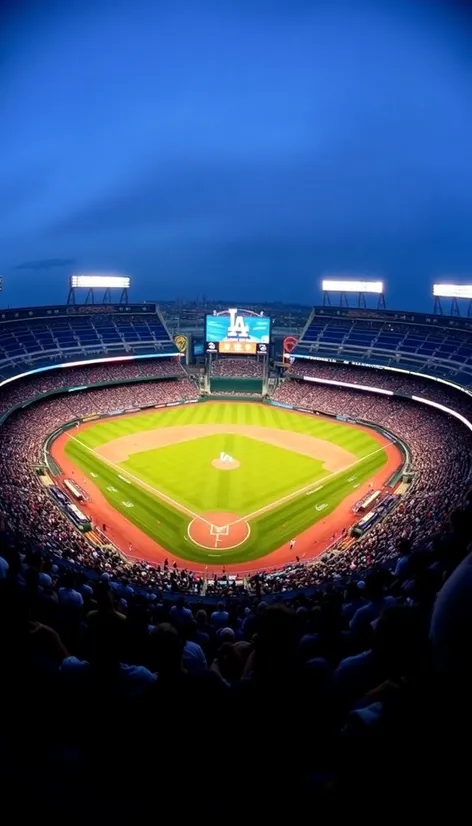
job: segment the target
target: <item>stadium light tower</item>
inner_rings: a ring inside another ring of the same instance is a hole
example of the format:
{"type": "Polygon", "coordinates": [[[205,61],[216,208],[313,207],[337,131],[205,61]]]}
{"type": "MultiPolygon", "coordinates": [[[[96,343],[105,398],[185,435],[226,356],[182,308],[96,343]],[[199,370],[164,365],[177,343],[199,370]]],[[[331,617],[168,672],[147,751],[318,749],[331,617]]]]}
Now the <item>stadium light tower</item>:
{"type": "Polygon", "coordinates": [[[344,307],[349,307],[349,294],[357,294],[357,307],[365,309],[367,306],[366,295],[377,295],[377,309],[385,309],[384,285],[382,281],[372,280],[349,279],[337,277],[327,277],[322,279],[323,302],[323,306],[331,306],[331,293],[339,294],[339,306],[344,307]]]}
{"type": "Polygon", "coordinates": [[[86,289],[87,293],[84,304],[94,304],[95,295],[94,289],[104,290],[102,302],[104,304],[111,303],[111,290],[121,290],[119,303],[128,304],[128,290],[130,287],[130,278],[126,276],[118,276],[106,274],[74,274],[69,277],[69,291],[67,304],[76,304],[75,296],[76,290],[86,289]]]}
{"type": "Polygon", "coordinates": [[[433,285],[434,309],[434,314],[443,314],[443,308],[441,302],[441,298],[451,299],[450,312],[450,316],[461,316],[460,310],[459,301],[464,300],[468,301],[468,310],[467,314],[469,318],[472,317],[472,284],[466,285],[459,285],[451,282],[447,283],[438,283],[433,285]]]}

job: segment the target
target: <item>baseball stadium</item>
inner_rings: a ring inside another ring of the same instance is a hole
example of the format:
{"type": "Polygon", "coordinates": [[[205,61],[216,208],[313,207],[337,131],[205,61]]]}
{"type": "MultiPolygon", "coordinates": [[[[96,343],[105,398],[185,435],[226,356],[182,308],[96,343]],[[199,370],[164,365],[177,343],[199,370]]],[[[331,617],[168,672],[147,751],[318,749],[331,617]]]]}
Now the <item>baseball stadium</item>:
{"type": "Polygon", "coordinates": [[[0,773],[3,826],[162,826],[208,826],[288,826],[301,820],[351,822],[461,821],[469,810],[472,663],[472,3],[464,0],[238,0],[123,0],[14,0],[0,4],[1,114],[0,195],[0,773]]]}
{"type": "Polygon", "coordinates": [[[420,543],[425,524],[441,526],[454,505],[460,502],[469,481],[471,425],[467,417],[472,377],[471,321],[458,316],[458,299],[452,299],[451,316],[444,313],[437,295],[432,315],[408,314],[384,309],[383,290],[368,282],[343,282],[339,307],[331,304],[340,284],[323,282],[323,305],[313,308],[197,307],[177,317],[173,306],[128,303],[128,280],[117,304],[94,304],[75,302],[88,276],[72,276],[67,305],[1,312],[1,424],[4,449],[1,481],[4,517],[43,545],[45,526],[53,524],[44,552],[64,563],[152,584],[167,591],[209,598],[240,593],[286,594],[376,563],[392,564],[407,525],[413,541],[420,543]],[[9,510],[20,466],[23,494],[17,509],[9,510]],[[56,532],[68,537],[74,553],[57,546],[56,532]],[[374,290],[378,306],[369,310],[365,298],[374,290]],[[353,291],[357,296],[357,308],[346,306],[353,291]],[[17,461],[13,471],[8,444],[17,461]],[[440,466],[443,485],[435,484],[440,466]]]}
{"type": "MultiPolygon", "coordinates": [[[[204,757],[184,775],[192,793],[181,805],[192,810],[208,779],[218,777],[217,801],[229,774],[249,764],[251,777],[279,778],[284,800],[296,788],[310,806],[314,794],[333,804],[334,790],[361,782],[357,743],[382,742],[410,742],[412,728],[429,744],[429,696],[438,683],[429,663],[430,641],[455,663],[448,618],[467,615],[471,602],[463,588],[472,533],[472,319],[458,313],[463,299],[437,296],[431,314],[386,310],[377,284],[344,281],[340,301],[323,281],[323,302],[313,308],[235,303],[129,302],[127,280],[115,304],[107,277],[108,301],[96,301],[87,276],[72,276],[67,304],[0,311],[0,609],[2,657],[9,691],[7,709],[18,709],[7,724],[7,776],[13,789],[26,770],[38,795],[47,785],[92,818],[99,799],[118,824],[153,805],[156,787],[161,795],[181,793],[182,746],[204,740],[204,757]],[[121,782],[110,800],[103,762],[121,782]],[[28,725],[26,740],[15,722],[20,716],[28,725]],[[232,734],[222,747],[220,726],[232,734]],[[80,304],[81,288],[88,288],[87,301],[80,304]]],[[[391,748],[380,763],[368,769],[381,789],[391,748]]]]}

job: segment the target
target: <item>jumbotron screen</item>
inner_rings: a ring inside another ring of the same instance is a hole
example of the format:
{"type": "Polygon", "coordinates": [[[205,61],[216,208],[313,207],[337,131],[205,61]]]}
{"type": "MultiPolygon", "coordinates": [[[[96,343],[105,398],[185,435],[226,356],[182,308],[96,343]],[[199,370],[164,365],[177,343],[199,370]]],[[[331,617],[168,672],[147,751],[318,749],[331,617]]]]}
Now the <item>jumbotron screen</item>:
{"type": "Polygon", "coordinates": [[[232,354],[247,355],[266,354],[269,350],[271,327],[271,319],[267,317],[249,313],[246,311],[233,308],[222,314],[206,316],[206,351],[222,354],[232,354]]]}

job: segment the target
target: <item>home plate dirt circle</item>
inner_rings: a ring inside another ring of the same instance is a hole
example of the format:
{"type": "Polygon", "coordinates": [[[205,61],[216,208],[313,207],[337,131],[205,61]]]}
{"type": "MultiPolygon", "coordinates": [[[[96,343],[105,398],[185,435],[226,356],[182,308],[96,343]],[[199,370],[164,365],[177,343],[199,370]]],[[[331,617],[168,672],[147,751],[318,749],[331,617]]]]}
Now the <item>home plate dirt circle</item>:
{"type": "Polygon", "coordinates": [[[240,467],[240,462],[237,460],[233,460],[230,462],[225,462],[219,459],[214,459],[211,464],[214,468],[225,471],[232,470],[236,469],[240,467]]]}
{"type": "Polygon", "coordinates": [[[207,512],[193,519],[189,524],[187,530],[189,539],[198,546],[209,550],[223,551],[233,549],[243,544],[250,537],[250,526],[245,520],[241,520],[238,514],[227,512],[207,512]]]}

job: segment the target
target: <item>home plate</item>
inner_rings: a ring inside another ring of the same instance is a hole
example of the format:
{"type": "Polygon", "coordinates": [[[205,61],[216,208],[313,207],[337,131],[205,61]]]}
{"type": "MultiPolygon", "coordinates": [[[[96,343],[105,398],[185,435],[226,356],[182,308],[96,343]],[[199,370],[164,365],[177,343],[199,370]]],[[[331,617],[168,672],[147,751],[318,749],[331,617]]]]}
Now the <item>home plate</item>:
{"type": "Polygon", "coordinates": [[[228,512],[209,512],[194,518],[189,524],[187,529],[188,537],[193,543],[202,548],[214,550],[230,550],[243,544],[250,535],[250,525],[236,514],[228,512]]]}

